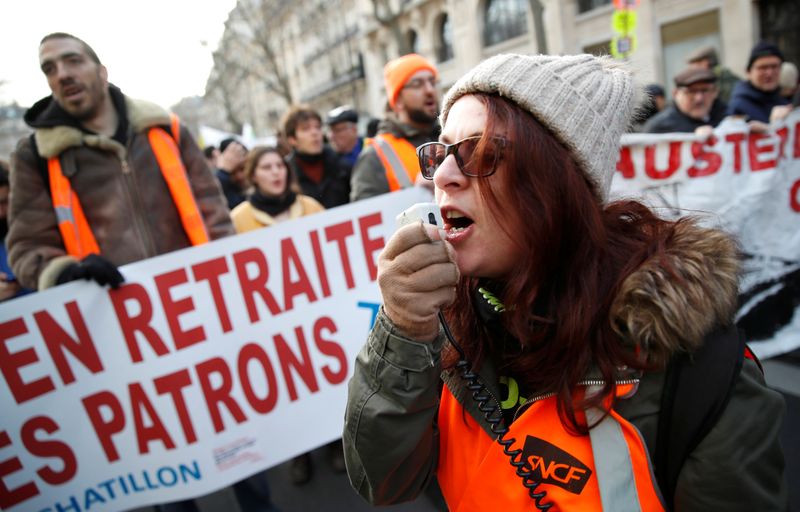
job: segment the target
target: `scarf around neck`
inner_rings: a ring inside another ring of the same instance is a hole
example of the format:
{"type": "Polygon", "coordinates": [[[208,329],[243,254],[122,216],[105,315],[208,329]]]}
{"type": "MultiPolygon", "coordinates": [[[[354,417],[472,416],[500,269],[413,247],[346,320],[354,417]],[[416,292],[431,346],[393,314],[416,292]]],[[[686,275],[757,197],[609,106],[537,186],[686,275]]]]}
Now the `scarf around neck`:
{"type": "Polygon", "coordinates": [[[257,209],[266,213],[271,216],[275,216],[289,209],[296,199],[297,193],[291,190],[288,190],[280,196],[269,196],[265,195],[256,189],[252,194],[249,200],[252,205],[257,209]]]}

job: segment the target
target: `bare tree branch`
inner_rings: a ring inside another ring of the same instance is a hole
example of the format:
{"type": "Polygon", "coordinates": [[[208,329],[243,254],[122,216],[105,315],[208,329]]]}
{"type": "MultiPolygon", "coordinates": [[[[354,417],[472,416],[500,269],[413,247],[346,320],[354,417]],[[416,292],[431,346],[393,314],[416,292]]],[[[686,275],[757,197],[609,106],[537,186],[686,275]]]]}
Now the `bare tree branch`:
{"type": "Polygon", "coordinates": [[[209,80],[207,88],[207,92],[215,94],[221,102],[225,115],[226,120],[231,126],[233,132],[240,133],[244,124],[244,120],[239,117],[237,109],[233,102],[233,98],[237,97],[237,92],[235,88],[240,81],[237,77],[241,77],[242,73],[237,69],[237,65],[226,57],[225,45],[220,49],[213,53],[214,65],[214,70],[212,76],[209,80]]]}
{"type": "Polygon", "coordinates": [[[250,61],[246,67],[242,66],[245,71],[257,77],[266,89],[280,96],[289,104],[293,103],[294,99],[289,81],[285,62],[282,56],[284,43],[280,35],[282,31],[276,22],[280,17],[281,8],[286,6],[284,1],[273,2],[266,0],[256,2],[250,1],[240,1],[234,11],[235,15],[233,26],[240,23],[249,33],[237,32],[237,39],[242,51],[248,52],[248,47],[254,48],[258,52],[254,59],[250,61]],[[253,63],[263,63],[263,68],[257,65],[253,63]]]}

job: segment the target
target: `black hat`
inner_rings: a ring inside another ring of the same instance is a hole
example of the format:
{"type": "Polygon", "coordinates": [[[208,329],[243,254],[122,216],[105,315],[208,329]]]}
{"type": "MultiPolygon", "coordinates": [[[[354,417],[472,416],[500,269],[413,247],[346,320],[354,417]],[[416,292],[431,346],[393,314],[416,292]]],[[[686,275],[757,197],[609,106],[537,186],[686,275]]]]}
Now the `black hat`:
{"type": "Polygon", "coordinates": [[[239,142],[234,138],[230,137],[225,139],[224,139],[220,142],[219,147],[220,152],[223,152],[228,146],[229,145],[234,142],[239,142]]]}
{"type": "Polygon", "coordinates": [[[660,96],[663,97],[665,96],[665,92],[662,86],[653,82],[652,84],[648,84],[645,88],[645,92],[652,97],[656,97],[660,96]]]}
{"type": "Polygon", "coordinates": [[[752,48],[746,69],[748,71],[750,70],[754,62],[759,58],[767,56],[776,56],[782,61],[784,61],[784,56],[778,47],[771,43],[764,41],[760,41],[752,48]]]}
{"type": "Polygon", "coordinates": [[[358,123],[358,113],[349,106],[347,105],[343,105],[335,108],[328,112],[326,118],[326,124],[330,126],[342,122],[347,122],[358,123]]]}
{"type": "Polygon", "coordinates": [[[712,83],[717,82],[717,77],[712,71],[700,68],[690,67],[677,74],[674,78],[675,85],[679,87],[687,87],[697,83],[705,82],[712,83]]]}

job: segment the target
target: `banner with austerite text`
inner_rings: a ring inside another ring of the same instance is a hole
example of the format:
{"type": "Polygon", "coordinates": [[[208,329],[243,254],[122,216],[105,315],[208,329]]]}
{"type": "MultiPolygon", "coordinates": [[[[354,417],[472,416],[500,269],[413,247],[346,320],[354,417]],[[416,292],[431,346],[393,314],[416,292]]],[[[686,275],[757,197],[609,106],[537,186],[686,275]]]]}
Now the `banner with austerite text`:
{"type": "Polygon", "coordinates": [[[634,134],[622,136],[623,146],[612,186],[612,197],[640,197],[667,218],[688,215],[700,216],[708,225],[722,228],[734,234],[740,242],[744,258],[737,323],[744,330],[749,344],[760,358],[765,358],[800,348],[800,109],[794,109],[785,120],[772,123],[767,132],[753,132],[744,121],[728,118],[715,129],[711,137],[701,138],[691,134],[634,134]]]}
{"type": "Polygon", "coordinates": [[[431,200],[428,192],[414,188],[121,267],[126,283],[114,291],[86,281],[70,283],[0,305],[0,412],[0,509],[7,511],[113,511],[204,495],[341,436],[347,384],[355,357],[365,341],[381,300],[376,284],[376,257],[395,228],[395,216],[415,202],[431,200]]]}

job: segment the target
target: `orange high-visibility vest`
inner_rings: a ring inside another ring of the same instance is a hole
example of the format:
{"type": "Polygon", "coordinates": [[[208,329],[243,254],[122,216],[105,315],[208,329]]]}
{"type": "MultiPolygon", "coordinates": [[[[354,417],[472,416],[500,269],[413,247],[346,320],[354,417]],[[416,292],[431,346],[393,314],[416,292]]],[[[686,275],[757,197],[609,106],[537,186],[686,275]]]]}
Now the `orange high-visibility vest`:
{"type": "MultiPolygon", "coordinates": [[[[546,492],[539,505],[553,503],[552,511],[614,511],[621,510],[666,511],[653,477],[646,447],[635,427],[613,411],[586,436],[577,436],[564,429],[558,414],[556,397],[534,401],[511,425],[505,439],[515,438],[514,449],[522,450],[522,457],[530,465],[535,481],[540,482],[535,492],[546,492]]],[[[505,512],[529,511],[535,509],[533,501],[500,445],[483,430],[445,386],[439,410],[440,450],[437,473],[440,486],[451,512],[464,512],[480,510],[501,510],[505,512]]],[[[592,419],[601,417],[597,410],[592,419]]]]}
{"type": "Polygon", "coordinates": [[[382,133],[376,135],[370,142],[384,167],[389,188],[392,192],[412,186],[420,172],[419,162],[415,147],[405,139],[396,137],[388,133],[382,133]]]}
{"type": "MultiPolygon", "coordinates": [[[[201,214],[195,201],[179,151],[179,122],[177,116],[171,114],[171,127],[174,139],[159,127],[152,127],[148,133],[148,139],[177,209],[183,226],[192,245],[200,245],[210,240],[201,214]]],[[[53,157],[47,160],[52,200],[60,231],[67,253],[78,258],[82,258],[92,253],[100,254],[100,249],[87,221],[77,196],[73,190],[68,179],[63,174],[59,157],[53,157]]]]}

